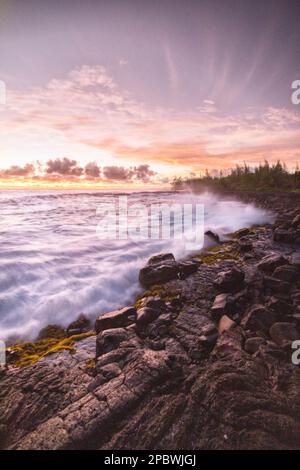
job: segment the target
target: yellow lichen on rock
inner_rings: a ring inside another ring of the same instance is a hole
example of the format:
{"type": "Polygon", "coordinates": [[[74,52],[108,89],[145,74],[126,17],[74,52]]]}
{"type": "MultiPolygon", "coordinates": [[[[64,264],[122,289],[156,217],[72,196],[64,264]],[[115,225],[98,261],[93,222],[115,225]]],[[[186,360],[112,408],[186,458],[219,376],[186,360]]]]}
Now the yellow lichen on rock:
{"type": "Polygon", "coordinates": [[[8,364],[14,367],[24,367],[33,364],[44,357],[48,355],[64,351],[75,352],[75,343],[90,336],[95,335],[95,333],[91,331],[92,332],[83,333],[61,339],[57,338],[50,338],[13,345],[7,349],[8,364]]]}

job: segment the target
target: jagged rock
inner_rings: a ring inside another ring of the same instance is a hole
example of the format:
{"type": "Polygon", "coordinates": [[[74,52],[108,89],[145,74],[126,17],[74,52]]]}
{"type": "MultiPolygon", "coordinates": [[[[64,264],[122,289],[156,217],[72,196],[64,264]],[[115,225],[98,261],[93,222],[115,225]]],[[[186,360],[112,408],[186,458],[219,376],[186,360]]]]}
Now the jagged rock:
{"type": "Polygon", "coordinates": [[[250,353],[248,354],[253,354],[257,352],[259,348],[264,342],[265,341],[263,338],[259,337],[251,337],[246,340],[244,348],[246,352],[250,353]]]}
{"type": "Polygon", "coordinates": [[[215,298],[214,302],[211,308],[211,315],[213,320],[217,320],[223,315],[230,309],[231,302],[230,299],[231,299],[229,294],[223,293],[222,294],[218,294],[215,298]]]}
{"type": "Polygon", "coordinates": [[[274,272],[273,273],[273,277],[274,277],[283,281],[287,282],[291,282],[296,279],[297,279],[298,275],[299,275],[297,266],[289,265],[283,265],[281,266],[276,268],[274,272]]]}
{"type": "Polygon", "coordinates": [[[201,350],[205,350],[203,351],[211,349],[215,344],[219,335],[217,330],[216,332],[206,335],[201,335],[198,339],[198,343],[199,347],[197,351],[195,349],[192,353],[192,357],[195,358],[200,358],[202,357],[201,350]]]}
{"type": "Polygon", "coordinates": [[[143,307],[137,311],[137,317],[136,322],[138,327],[140,328],[145,326],[155,320],[160,315],[160,311],[156,309],[148,307],[143,307]]]}
{"type": "Polygon", "coordinates": [[[215,242],[216,243],[220,243],[220,238],[218,234],[213,232],[210,230],[209,230],[205,232],[205,235],[215,242]]]}
{"type": "Polygon", "coordinates": [[[118,363],[111,363],[98,367],[96,365],[96,369],[97,375],[95,379],[88,387],[88,391],[91,392],[97,388],[101,385],[119,376],[122,372],[122,371],[118,363]]]}
{"type": "Polygon", "coordinates": [[[174,320],[171,326],[171,331],[172,335],[179,343],[191,359],[201,359],[206,351],[209,344],[215,341],[218,332],[213,322],[205,316],[199,308],[195,307],[185,307],[174,320]]]}
{"type": "Polygon", "coordinates": [[[283,281],[274,277],[269,276],[265,276],[264,281],[264,286],[269,289],[275,293],[288,293],[291,287],[291,283],[283,281]]]}
{"type": "Polygon", "coordinates": [[[179,265],[172,254],[163,254],[151,257],[145,267],[140,270],[139,276],[139,280],[141,284],[145,287],[150,287],[153,285],[166,282],[170,280],[178,278],[179,272],[179,265]]]}
{"type": "Polygon", "coordinates": [[[118,348],[122,342],[128,342],[133,336],[131,331],[127,329],[123,328],[115,328],[113,329],[109,329],[102,331],[97,335],[96,346],[96,357],[101,355],[112,351],[118,348]]]}
{"type": "Polygon", "coordinates": [[[257,304],[250,308],[246,315],[242,320],[241,325],[247,330],[256,331],[254,332],[261,331],[267,333],[272,324],[275,323],[277,318],[275,313],[269,310],[263,305],[257,304]]]}
{"type": "Polygon", "coordinates": [[[293,305],[300,305],[300,291],[296,291],[292,293],[291,296],[293,303],[293,305]]]}
{"type": "Polygon", "coordinates": [[[221,335],[224,331],[226,331],[228,330],[237,324],[230,318],[226,315],[223,315],[220,319],[218,325],[218,330],[221,335]]]}
{"type": "Polygon", "coordinates": [[[179,270],[180,278],[183,279],[196,272],[199,266],[199,262],[198,262],[195,260],[190,260],[188,261],[180,262],[179,265],[179,270]]]}
{"type": "Polygon", "coordinates": [[[277,322],[270,327],[269,333],[274,342],[280,346],[284,346],[284,345],[293,341],[296,340],[300,339],[300,334],[293,323],[283,322],[277,322]]]}
{"type": "Polygon", "coordinates": [[[84,314],[80,314],[75,321],[71,322],[67,328],[67,333],[70,334],[77,334],[89,331],[91,328],[91,323],[90,319],[85,316],[84,314]]]}
{"type": "Polygon", "coordinates": [[[217,290],[221,292],[226,292],[230,293],[232,292],[236,292],[242,289],[244,282],[245,275],[243,271],[235,266],[227,270],[219,273],[215,281],[214,280],[214,285],[217,290]]]}
{"type": "Polygon", "coordinates": [[[252,250],[253,246],[251,241],[247,238],[246,238],[243,237],[238,240],[238,245],[239,249],[243,252],[248,252],[252,250]]]}
{"type": "Polygon", "coordinates": [[[245,311],[245,307],[248,301],[249,301],[249,297],[248,286],[246,285],[245,289],[242,290],[236,293],[231,294],[229,298],[228,306],[228,310],[227,313],[235,314],[235,313],[239,314],[244,311],[245,311]]]}
{"type": "Polygon", "coordinates": [[[131,324],[135,322],[136,316],[136,309],[133,307],[126,307],[119,310],[114,311],[106,313],[98,317],[95,322],[95,330],[97,334],[102,331],[108,329],[123,327],[129,326],[131,324]]]}
{"type": "Polygon", "coordinates": [[[268,299],[266,306],[269,309],[273,311],[277,314],[278,318],[281,318],[292,314],[292,305],[284,300],[273,296],[268,299]]]}
{"type": "Polygon", "coordinates": [[[298,228],[300,225],[300,213],[298,214],[294,217],[294,218],[292,222],[292,226],[295,228],[298,228]]]}
{"type": "MultiPolygon", "coordinates": [[[[172,279],[162,290],[177,294],[176,307],[170,302],[156,303],[158,295],[145,304],[142,299],[139,305],[157,309],[160,313],[158,317],[144,327],[141,333],[134,323],[124,328],[114,328],[100,332],[97,337],[97,357],[95,361],[95,336],[76,342],[71,354],[67,351],[44,358],[36,364],[20,369],[9,367],[0,376],[0,447],[7,449],[94,449],[116,450],[149,449],[264,449],[299,449],[300,443],[300,369],[291,362],[292,347],[280,346],[271,339],[267,325],[274,320],[273,325],[287,318],[300,314],[300,294],[298,280],[294,280],[288,294],[272,292],[272,297],[268,297],[262,282],[263,276],[255,269],[261,257],[271,250],[296,255],[298,248],[273,244],[271,227],[257,228],[251,240],[255,237],[254,259],[249,262],[244,259],[243,268],[247,277],[246,289],[235,294],[230,294],[228,308],[232,308],[233,298],[238,324],[219,335],[214,324],[209,317],[209,310],[215,296],[213,282],[219,271],[230,269],[234,261],[225,258],[215,263],[205,263],[188,279],[172,279]]],[[[288,228],[294,215],[291,201],[296,200],[295,207],[299,213],[300,194],[276,195],[256,194],[254,198],[264,204],[271,201],[270,207],[287,214],[286,223],[288,228]]],[[[235,320],[231,313],[227,316],[235,320]]]]}
{"type": "Polygon", "coordinates": [[[297,267],[299,270],[300,268],[300,253],[293,253],[290,258],[290,264],[297,267]]]}
{"type": "Polygon", "coordinates": [[[152,308],[156,310],[160,310],[165,308],[166,306],[166,305],[165,301],[158,296],[151,296],[143,299],[142,298],[141,307],[147,307],[152,308]]]}
{"type": "Polygon", "coordinates": [[[285,257],[279,254],[278,254],[273,253],[266,256],[258,263],[257,267],[266,273],[271,274],[272,274],[274,270],[278,267],[287,263],[287,261],[285,257]]]}
{"type": "Polygon", "coordinates": [[[142,325],[138,325],[138,332],[141,332],[152,340],[159,341],[163,338],[167,336],[169,331],[169,326],[172,321],[170,314],[162,314],[155,318],[150,322],[146,323],[142,325]]]}
{"type": "Polygon", "coordinates": [[[296,242],[299,237],[299,231],[293,230],[285,230],[280,228],[276,228],[273,235],[273,240],[276,242],[283,243],[292,244],[296,242]]]}
{"type": "Polygon", "coordinates": [[[176,310],[178,310],[182,305],[184,301],[181,296],[176,296],[166,303],[171,307],[176,310]]]}
{"type": "Polygon", "coordinates": [[[162,254],[155,255],[149,258],[147,265],[154,265],[159,264],[163,262],[172,262],[176,261],[174,255],[171,253],[160,253],[162,254]]]}

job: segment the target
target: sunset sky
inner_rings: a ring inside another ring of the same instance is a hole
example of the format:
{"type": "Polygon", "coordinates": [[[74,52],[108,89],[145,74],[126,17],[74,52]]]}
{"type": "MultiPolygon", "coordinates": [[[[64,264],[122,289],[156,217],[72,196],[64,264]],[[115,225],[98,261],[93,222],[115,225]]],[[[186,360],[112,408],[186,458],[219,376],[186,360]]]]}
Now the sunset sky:
{"type": "Polygon", "coordinates": [[[300,2],[296,0],[264,0],[260,1],[228,0],[114,0],[82,1],[0,0],[0,79],[6,84],[6,104],[0,105],[0,187],[138,187],[166,187],[174,176],[198,175],[207,169],[214,174],[244,161],[253,166],[267,158],[270,162],[282,159],[292,171],[300,160],[300,107],[291,103],[291,83],[300,77],[300,2]]]}

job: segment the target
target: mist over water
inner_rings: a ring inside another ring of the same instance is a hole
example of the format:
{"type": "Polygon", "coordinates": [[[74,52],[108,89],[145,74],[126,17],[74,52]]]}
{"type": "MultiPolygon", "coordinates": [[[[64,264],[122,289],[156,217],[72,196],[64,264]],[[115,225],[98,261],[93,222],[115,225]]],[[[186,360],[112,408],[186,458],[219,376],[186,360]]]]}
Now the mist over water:
{"type": "MultiPolygon", "coordinates": [[[[99,204],[115,200],[121,193],[113,193],[78,191],[1,191],[0,196],[0,264],[0,339],[6,339],[15,335],[20,335],[25,338],[34,338],[42,328],[48,324],[58,324],[66,326],[82,312],[93,319],[98,315],[107,311],[130,304],[141,289],[138,283],[138,272],[150,256],[162,252],[172,252],[178,260],[192,253],[186,251],[184,244],[175,240],[100,240],[95,233],[100,220],[96,212],[99,204]]],[[[211,230],[218,233],[221,237],[240,228],[272,221],[272,214],[248,204],[244,204],[232,199],[223,200],[210,193],[200,195],[168,193],[145,193],[128,193],[128,203],[159,204],[187,203],[204,204],[205,210],[205,223],[204,230],[211,230]]]]}

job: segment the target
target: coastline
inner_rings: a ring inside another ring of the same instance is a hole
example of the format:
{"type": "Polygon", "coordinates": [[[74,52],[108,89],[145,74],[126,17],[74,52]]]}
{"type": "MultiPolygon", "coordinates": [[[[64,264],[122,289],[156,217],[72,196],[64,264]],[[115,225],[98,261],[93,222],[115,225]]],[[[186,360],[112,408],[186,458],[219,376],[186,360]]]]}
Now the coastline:
{"type": "Polygon", "coordinates": [[[198,263],[197,269],[182,279],[172,279],[162,284],[154,284],[139,297],[130,313],[111,315],[105,327],[97,326],[97,338],[89,334],[78,342],[73,338],[60,353],[47,354],[44,359],[22,368],[9,368],[0,375],[1,386],[0,399],[0,444],[2,448],[33,449],[103,448],[112,449],[153,448],[187,449],[298,448],[300,443],[300,402],[296,392],[300,377],[299,370],[291,361],[290,337],[299,333],[300,286],[299,281],[300,260],[299,227],[294,221],[300,211],[300,193],[256,193],[248,192],[237,195],[245,202],[253,202],[278,214],[274,226],[262,226],[238,231],[230,241],[220,244],[194,257],[198,263]],[[288,327],[270,332],[277,323],[289,324],[288,343],[284,342],[288,327]],[[267,254],[271,256],[263,268],[257,266],[267,254]],[[133,431],[139,427],[139,436],[133,431]],[[95,360],[96,341],[98,356],[95,360]]]}

